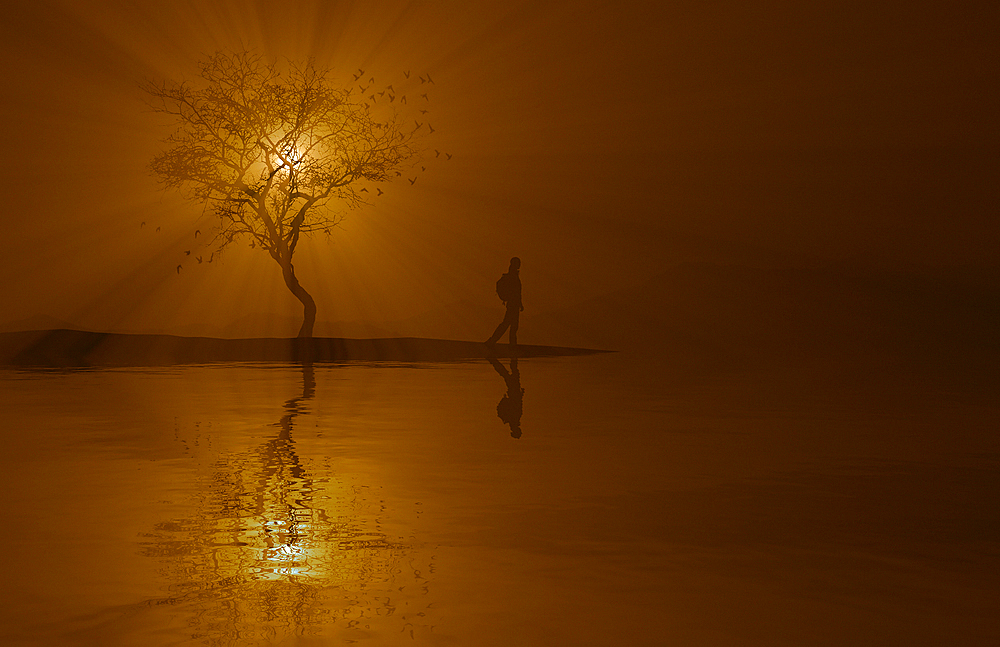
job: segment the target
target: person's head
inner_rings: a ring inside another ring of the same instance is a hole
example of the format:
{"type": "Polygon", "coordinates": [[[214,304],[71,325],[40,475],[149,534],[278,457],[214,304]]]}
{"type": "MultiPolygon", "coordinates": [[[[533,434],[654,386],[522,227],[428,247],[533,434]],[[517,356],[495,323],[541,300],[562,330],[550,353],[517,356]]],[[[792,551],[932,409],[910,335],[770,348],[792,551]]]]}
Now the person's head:
{"type": "Polygon", "coordinates": [[[510,261],[510,270],[515,271],[519,270],[521,263],[520,259],[517,257],[513,257],[510,261]]]}

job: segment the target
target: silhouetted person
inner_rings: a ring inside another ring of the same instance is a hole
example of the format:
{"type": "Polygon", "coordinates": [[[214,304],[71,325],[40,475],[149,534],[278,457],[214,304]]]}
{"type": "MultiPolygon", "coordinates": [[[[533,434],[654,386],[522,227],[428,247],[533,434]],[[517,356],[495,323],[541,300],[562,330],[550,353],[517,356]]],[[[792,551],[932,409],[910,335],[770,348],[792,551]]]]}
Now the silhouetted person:
{"type": "Polygon", "coordinates": [[[516,356],[510,359],[510,372],[508,372],[501,362],[493,356],[487,358],[504,380],[507,386],[507,392],[501,399],[496,408],[498,417],[506,424],[510,426],[511,431],[510,435],[516,439],[521,437],[520,420],[522,415],[524,390],[520,385],[520,378],[516,356]]]}
{"type": "Polygon", "coordinates": [[[509,270],[497,282],[496,287],[497,293],[506,306],[506,313],[504,319],[498,326],[490,338],[485,343],[489,345],[494,345],[509,327],[509,342],[512,346],[517,344],[517,333],[519,322],[519,312],[523,310],[521,295],[521,283],[519,277],[520,259],[514,256],[510,262],[509,270]]]}

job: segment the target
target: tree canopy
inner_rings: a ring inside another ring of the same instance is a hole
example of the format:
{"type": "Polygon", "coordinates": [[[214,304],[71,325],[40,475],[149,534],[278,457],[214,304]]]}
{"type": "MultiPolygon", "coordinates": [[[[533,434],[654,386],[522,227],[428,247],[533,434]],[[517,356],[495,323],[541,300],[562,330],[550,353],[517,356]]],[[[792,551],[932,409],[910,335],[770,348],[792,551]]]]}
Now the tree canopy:
{"type": "Polygon", "coordinates": [[[166,149],[154,157],[149,167],[166,186],[186,190],[190,198],[208,205],[219,218],[215,239],[218,251],[240,239],[267,252],[279,264],[287,287],[305,307],[300,337],[311,337],[316,314],[315,302],[296,279],[292,258],[302,236],[318,232],[328,233],[343,217],[337,207],[353,208],[363,202],[363,182],[386,182],[400,175],[396,170],[417,154],[414,139],[417,129],[405,129],[399,111],[391,111],[379,122],[373,115],[374,94],[369,101],[354,87],[339,87],[332,82],[329,71],[308,63],[279,69],[278,65],[250,52],[218,53],[202,63],[199,83],[167,82],[146,85],[153,111],[172,116],[177,128],[166,140],[166,149]]]}

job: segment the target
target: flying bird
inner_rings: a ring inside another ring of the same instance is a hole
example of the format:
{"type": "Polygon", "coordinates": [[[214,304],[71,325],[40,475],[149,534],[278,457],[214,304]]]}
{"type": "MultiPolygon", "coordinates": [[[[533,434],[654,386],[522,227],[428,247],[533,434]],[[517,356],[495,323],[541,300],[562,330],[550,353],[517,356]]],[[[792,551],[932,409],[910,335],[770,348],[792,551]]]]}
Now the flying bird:
{"type": "Polygon", "coordinates": [[[429,132],[431,133],[435,132],[435,129],[428,123],[429,132]]]}
{"type": "Polygon", "coordinates": [[[418,122],[415,120],[416,127],[415,127],[414,131],[418,129],[422,126],[422,123],[418,122]]]}
{"type": "Polygon", "coordinates": [[[420,112],[422,114],[426,114],[430,111],[426,109],[421,109],[420,112]]]}
{"type": "Polygon", "coordinates": [[[405,71],[404,74],[404,75],[407,80],[410,76],[410,71],[405,71]]]}
{"type": "Polygon", "coordinates": [[[383,195],[384,192],[379,188],[377,186],[376,191],[377,189],[377,195],[379,196],[383,195]]]}
{"type": "Polygon", "coordinates": [[[194,236],[196,239],[201,232],[200,231],[200,230],[196,230],[194,234],[194,236]]]}
{"type": "Polygon", "coordinates": [[[406,95],[403,95],[401,98],[401,104],[403,104],[407,103],[406,95]]]}
{"type": "Polygon", "coordinates": [[[140,228],[143,228],[146,224],[145,220],[144,222],[143,220],[140,225],[140,228]]]}
{"type": "Polygon", "coordinates": [[[452,158],[452,154],[449,153],[445,153],[448,160],[450,160],[452,158]]]}
{"type": "Polygon", "coordinates": [[[159,233],[161,231],[161,227],[158,226],[155,231],[157,232],[155,233],[159,233]]]}
{"type": "Polygon", "coordinates": [[[365,72],[363,69],[359,68],[358,67],[359,75],[359,76],[363,76],[365,72]]]}
{"type": "Polygon", "coordinates": [[[424,171],[426,171],[426,167],[425,166],[421,166],[421,170],[424,171]]]}
{"type": "Polygon", "coordinates": [[[388,85],[386,89],[391,92],[394,93],[396,92],[391,84],[389,85],[388,85]]]}
{"type": "Polygon", "coordinates": [[[186,256],[189,256],[191,253],[191,251],[189,250],[187,250],[184,252],[186,256]]]}
{"type": "Polygon", "coordinates": [[[210,263],[211,263],[214,257],[214,252],[213,252],[207,262],[210,263]]]}
{"type": "Polygon", "coordinates": [[[411,185],[415,184],[417,178],[416,177],[412,179],[408,179],[411,185]]]}
{"type": "Polygon", "coordinates": [[[423,76],[418,76],[421,82],[421,84],[426,83],[426,78],[425,80],[423,76]]]}
{"type": "Polygon", "coordinates": [[[425,100],[429,101],[428,95],[426,93],[422,93],[420,96],[424,98],[425,98],[425,100]]]}
{"type": "Polygon", "coordinates": [[[203,261],[202,256],[199,256],[195,258],[200,265],[203,261]]]}
{"type": "Polygon", "coordinates": [[[441,153],[440,152],[439,150],[435,149],[435,157],[439,157],[441,153]]]}
{"type": "Polygon", "coordinates": [[[361,77],[361,75],[359,74],[353,74],[354,80],[356,81],[360,79],[361,77]]]}
{"type": "Polygon", "coordinates": [[[358,86],[362,94],[364,94],[370,86],[362,86],[360,85],[358,86]]]}
{"type": "Polygon", "coordinates": [[[178,274],[179,274],[182,268],[182,264],[178,264],[176,268],[177,275],[178,274]]]}
{"type": "Polygon", "coordinates": [[[375,83],[374,82],[374,77],[371,77],[369,80],[369,84],[375,83]]]}
{"type": "Polygon", "coordinates": [[[369,192],[367,188],[363,188],[359,190],[361,191],[359,192],[369,192]]]}
{"type": "Polygon", "coordinates": [[[395,171],[396,176],[402,176],[402,173],[399,171],[395,171]]]}
{"type": "Polygon", "coordinates": [[[394,102],[395,96],[396,95],[390,94],[390,103],[394,102]]]}
{"type": "Polygon", "coordinates": [[[434,84],[434,82],[428,72],[427,77],[427,82],[434,84]]]}
{"type": "Polygon", "coordinates": [[[377,93],[379,97],[383,97],[386,93],[386,91],[384,90],[378,93],[377,93]]]}

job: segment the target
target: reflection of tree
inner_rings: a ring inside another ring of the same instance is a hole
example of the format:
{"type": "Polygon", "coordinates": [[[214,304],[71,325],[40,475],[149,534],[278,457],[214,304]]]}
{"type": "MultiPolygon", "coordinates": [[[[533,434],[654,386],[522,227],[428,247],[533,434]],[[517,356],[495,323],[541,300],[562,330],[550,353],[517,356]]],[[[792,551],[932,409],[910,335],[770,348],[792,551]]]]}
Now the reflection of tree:
{"type": "Polygon", "coordinates": [[[320,623],[341,619],[361,625],[367,617],[394,614],[389,596],[377,594],[386,588],[410,547],[389,541],[377,526],[378,502],[369,501],[366,488],[343,488],[338,493],[328,480],[312,478],[300,461],[292,435],[295,418],[306,411],[306,403],[314,396],[315,382],[312,365],[303,364],[303,395],[286,400],[276,436],[252,449],[219,457],[197,495],[195,515],[158,524],[143,542],[143,554],[162,559],[172,595],[161,603],[190,605],[192,636],[212,645],[251,644],[283,634],[304,634],[320,623]]]}
{"type": "Polygon", "coordinates": [[[489,361],[504,380],[507,387],[507,391],[496,407],[498,417],[511,428],[511,437],[517,438],[521,437],[520,421],[522,413],[524,389],[520,386],[520,376],[517,357],[511,357],[510,362],[510,368],[509,372],[496,357],[488,357],[489,361]]]}

